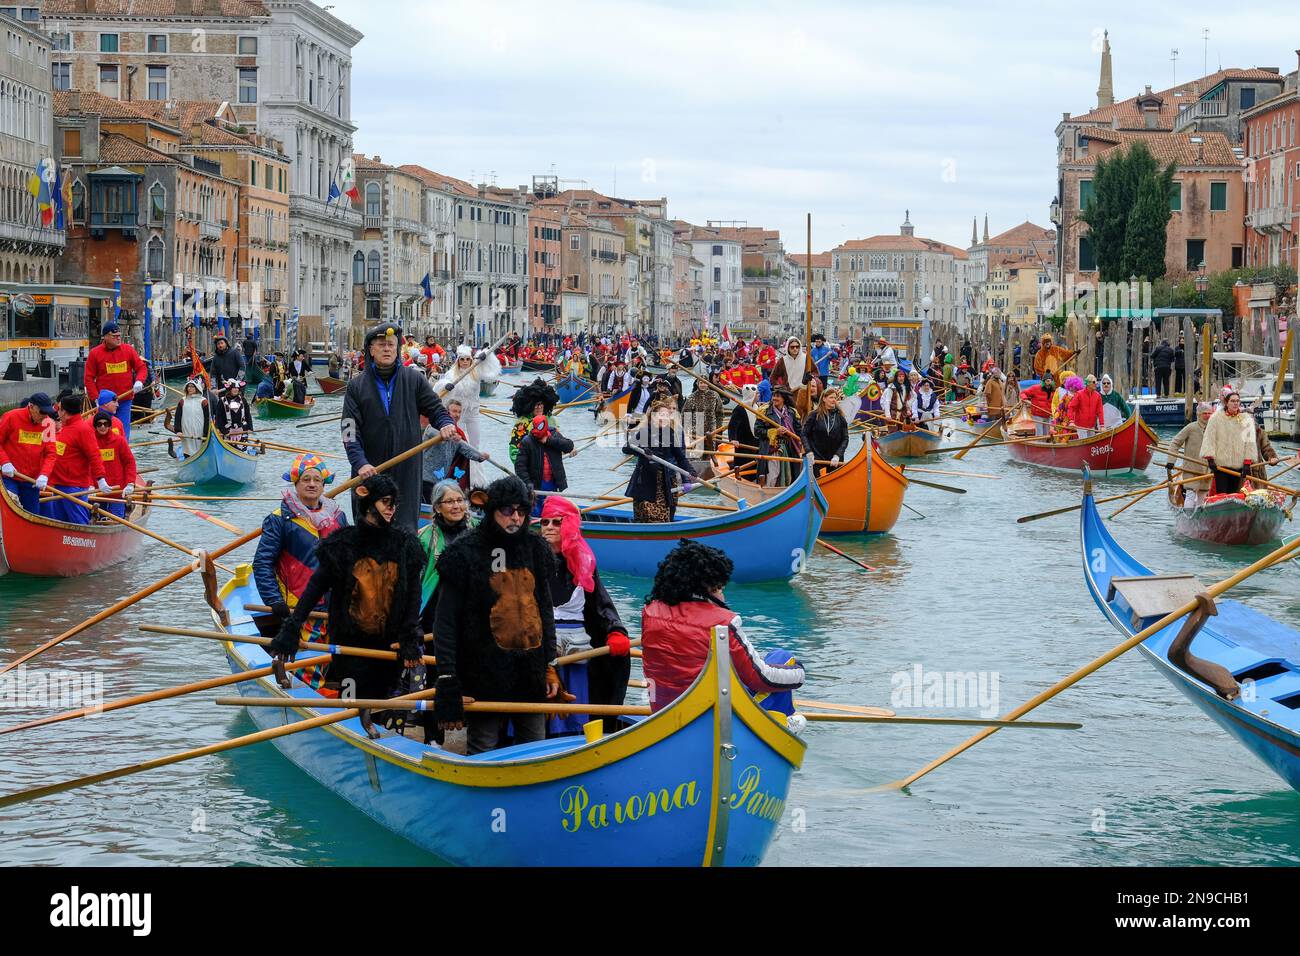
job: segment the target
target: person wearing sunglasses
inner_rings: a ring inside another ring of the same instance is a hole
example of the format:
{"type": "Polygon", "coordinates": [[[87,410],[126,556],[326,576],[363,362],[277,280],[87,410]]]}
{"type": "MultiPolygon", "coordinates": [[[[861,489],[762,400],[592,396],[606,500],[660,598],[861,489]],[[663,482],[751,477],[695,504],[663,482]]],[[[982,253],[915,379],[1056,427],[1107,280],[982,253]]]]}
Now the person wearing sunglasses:
{"type": "MultiPolygon", "coordinates": [[[[111,497],[125,499],[130,497],[138,480],[136,460],[128,442],[119,429],[113,426],[118,422],[108,410],[100,410],[93,417],[93,428],[107,482],[111,487],[123,489],[120,493],[114,492],[111,497]]],[[[101,507],[119,517],[126,517],[126,504],[124,499],[108,503],[101,502],[101,507]]]]}
{"type": "Polygon", "coordinates": [[[550,700],[569,701],[550,662],[557,656],[555,621],[549,583],[553,561],[550,545],[527,527],[533,499],[529,487],[517,477],[505,476],[488,486],[484,521],[452,542],[437,561],[438,597],[433,629],[438,673],[434,715],[441,731],[467,728],[467,752],[475,754],[505,746],[507,725],[513,726],[514,744],[545,739],[545,715],[464,712],[462,696],[467,695],[477,700],[538,703],[550,700]]]}
{"type": "MultiPolygon", "coordinates": [[[[558,657],[607,646],[610,654],[559,666],[559,677],[566,690],[583,703],[623,705],[631,666],[627,629],[600,578],[592,550],[581,535],[581,515],[575,504],[563,496],[547,495],[538,525],[542,537],[549,545],[555,559],[549,581],[550,594],[554,609],[558,657]]],[[[547,726],[551,736],[581,733],[587,715],[552,716],[547,726]]],[[[605,720],[609,733],[620,729],[617,717],[605,720]]]]}

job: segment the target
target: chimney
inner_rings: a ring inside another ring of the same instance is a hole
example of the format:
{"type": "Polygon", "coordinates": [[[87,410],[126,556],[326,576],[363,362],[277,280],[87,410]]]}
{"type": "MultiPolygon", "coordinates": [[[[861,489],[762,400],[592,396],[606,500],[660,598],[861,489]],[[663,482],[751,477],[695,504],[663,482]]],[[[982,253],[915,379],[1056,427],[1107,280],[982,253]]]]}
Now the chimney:
{"type": "Polygon", "coordinates": [[[81,90],[74,89],[69,92],[68,103],[69,114],[80,114],[82,109],[81,102],[81,90]]]}
{"type": "Polygon", "coordinates": [[[196,125],[190,128],[190,140],[192,145],[196,146],[201,145],[202,136],[200,127],[196,125]]]}

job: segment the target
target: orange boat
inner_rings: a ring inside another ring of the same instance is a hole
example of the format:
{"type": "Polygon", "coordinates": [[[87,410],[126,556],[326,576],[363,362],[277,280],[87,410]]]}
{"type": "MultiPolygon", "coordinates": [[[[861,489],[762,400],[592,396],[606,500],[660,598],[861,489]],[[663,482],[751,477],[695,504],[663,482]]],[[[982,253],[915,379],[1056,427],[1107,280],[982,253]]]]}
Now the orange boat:
{"type": "MultiPolygon", "coordinates": [[[[902,471],[888,462],[874,444],[864,441],[853,456],[838,468],[825,472],[818,477],[818,484],[827,501],[827,509],[821,530],[821,534],[846,534],[881,533],[889,531],[898,520],[908,482],[902,471]]],[[[725,475],[717,482],[720,487],[753,505],[781,493],[782,487],[767,488],[746,480],[726,476],[727,466],[715,462],[714,471],[725,475]]]]}

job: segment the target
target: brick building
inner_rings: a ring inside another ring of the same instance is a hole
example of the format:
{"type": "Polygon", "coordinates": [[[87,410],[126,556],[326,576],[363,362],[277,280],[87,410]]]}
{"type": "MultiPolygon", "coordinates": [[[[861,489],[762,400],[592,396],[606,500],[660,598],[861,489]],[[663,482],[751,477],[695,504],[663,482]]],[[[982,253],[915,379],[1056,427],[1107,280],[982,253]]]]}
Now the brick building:
{"type": "Polygon", "coordinates": [[[1243,113],[1246,151],[1245,200],[1245,265],[1253,267],[1283,265],[1300,270],[1300,87],[1300,70],[1288,76],[1283,93],[1243,113]]]}

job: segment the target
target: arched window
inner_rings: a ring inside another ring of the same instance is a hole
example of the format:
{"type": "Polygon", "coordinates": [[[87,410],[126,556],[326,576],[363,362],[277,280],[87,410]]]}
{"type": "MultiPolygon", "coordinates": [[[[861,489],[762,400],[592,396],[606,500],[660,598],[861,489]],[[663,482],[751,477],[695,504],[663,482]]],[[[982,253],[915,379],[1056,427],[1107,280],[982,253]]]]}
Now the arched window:
{"type": "Polygon", "coordinates": [[[377,283],[381,282],[381,265],[380,256],[377,251],[372,251],[369,255],[367,261],[367,282],[377,283]]]}
{"type": "Polygon", "coordinates": [[[353,284],[362,284],[365,280],[365,255],[358,250],[353,257],[353,284]]]}
{"type": "Polygon", "coordinates": [[[79,180],[75,180],[71,186],[72,208],[72,223],[77,224],[83,224],[86,220],[85,202],[86,198],[86,192],[84,184],[79,180]]]}
{"type": "Polygon", "coordinates": [[[164,246],[161,238],[156,236],[149,240],[147,247],[147,260],[146,267],[147,275],[151,278],[161,278],[164,274],[164,246]]]}
{"type": "Polygon", "coordinates": [[[151,224],[160,224],[165,220],[166,204],[166,192],[162,184],[156,181],[150,189],[149,220],[151,224]]]}
{"type": "Polygon", "coordinates": [[[381,212],[380,189],[377,183],[372,182],[367,184],[365,188],[366,216],[371,217],[377,217],[381,216],[381,212]]]}

